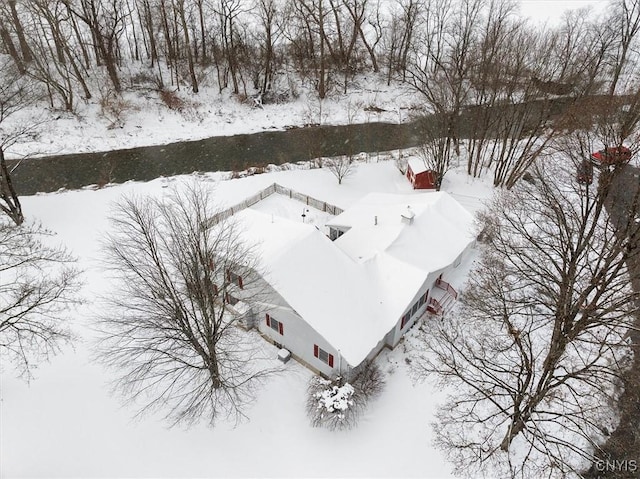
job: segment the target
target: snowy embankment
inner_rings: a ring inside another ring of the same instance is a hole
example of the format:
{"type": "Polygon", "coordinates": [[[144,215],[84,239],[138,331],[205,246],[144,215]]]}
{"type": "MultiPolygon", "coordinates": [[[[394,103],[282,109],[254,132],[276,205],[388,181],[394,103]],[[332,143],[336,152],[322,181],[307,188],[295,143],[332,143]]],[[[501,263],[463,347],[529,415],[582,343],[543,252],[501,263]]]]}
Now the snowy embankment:
{"type": "MultiPolygon", "coordinates": [[[[444,393],[427,384],[414,384],[409,377],[404,346],[383,353],[377,358],[388,383],[380,397],[372,401],[356,429],[336,433],[310,426],[305,411],[306,389],[311,372],[291,360],[282,374],[270,378],[259,392],[254,405],[246,411],[248,419],[237,427],[221,422],[214,430],[201,425],[188,430],[166,428],[159,414],[132,420],[135,408],[121,404],[120,397],[109,394],[109,374],[91,360],[94,336],[91,319],[96,307],[94,299],[105,290],[106,281],[98,265],[99,243],[109,224],[106,219],[113,201],[124,195],[164,195],[168,186],[195,180],[209,182],[224,206],[232,204],[275,182],[346,208],[368,192],[411,193],[410,185],[391,161],[359,164],[356,173],[339,186],[331,173],[323,169],[282,171],[222,182],[223,173],[159,179],[146,183],[131,183],[94,190],[71,191],[22,198],[25,211],[30,220],[38,220],[58,234],[58,239],[73,251],[85,272],[84,305],[77,311],[73,325],[80,341],[35,371],[36,379],[29,385],[12,377],[12,370],[5,364],[1,379],[0,476],[5,477],[264,477],[373,476],[450,478],[449,468],[442,454],[433,448],[431,424],[437,403],[444,400],[444,393]]],[[[466,198],[468,207],[476,208],[480,198],[490,194],[491,187],[451,172],[445,188],[466,198]]],[[[276,214],[298,214],[276,209],[284,207],[275,200],[276,214]]],[[[260,340],[261,347],[272,348],[275,365],[276,349],[260,340]]]]}
{"type": "Polygon", "coordinates": [[[333,93],[321,102],[311,89],[301,87],[299,96],[284,103],[256,106],[251,99],[243,100],[226,92],[219,94],[217,88],[204,86],[197,95],[184,89],[175,93],[185,104],[179,111],[170,109],[162,101],[158,92],[148,89],[140,90],[132,89],[123,93],[121,100],[107,108],[101,106],[99,97],[78,104],[75,113],[52,110],[42,103],[15,113],[7,122],[12,124],[36,125],[32,136],[21,139],[20,143],[7,151],[7,157],[42,156],[101,151],[195,140],[211,137],[253,133],[271,130],[280,130],[312,124],[331,125],[382,122],[399,123],[406,122],[423,108],[420,96],[408,86],[387,86],[381,77],[371,75],[357,79],[348,94],[333,93]]]}

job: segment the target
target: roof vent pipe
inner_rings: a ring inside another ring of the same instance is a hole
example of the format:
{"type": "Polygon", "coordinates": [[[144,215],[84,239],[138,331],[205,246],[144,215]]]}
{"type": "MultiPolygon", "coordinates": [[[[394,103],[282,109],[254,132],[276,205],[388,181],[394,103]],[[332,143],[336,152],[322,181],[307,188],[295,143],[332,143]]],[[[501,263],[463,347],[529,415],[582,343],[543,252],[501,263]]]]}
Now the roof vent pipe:
{"type": "Polygon", "coordinates": [[[374,225],[378,225],[378,217],[376,216],[374,216],[374,225]]]}

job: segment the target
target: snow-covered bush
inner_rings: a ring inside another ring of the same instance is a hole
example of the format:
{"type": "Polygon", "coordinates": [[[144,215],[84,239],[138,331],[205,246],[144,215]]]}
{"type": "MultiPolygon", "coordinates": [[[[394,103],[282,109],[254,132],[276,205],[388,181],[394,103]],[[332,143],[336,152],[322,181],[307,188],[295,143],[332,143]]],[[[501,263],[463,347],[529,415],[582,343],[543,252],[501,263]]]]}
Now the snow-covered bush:
{"type": "Polygon", "coordinates": [[[348,429],[356,425],[359,417],[365,409],[369,400],[377,395],[382,391],[385,382],[382,372],[375,363],[368,362],[355,369],[349,379],[340,377],[330,380],[317,376],[312,377],[308,388],[307,411],[311,424],[315,427],[325,427],[331,430],[339,430],[348,429]]]}
{"type": "Polygon", "coordinates": [[[357,421],[359,407],[355,400],[354,395],[355,391],[353,386],[339,377],[334,380],[327,380],[318,376],[313,376],[310,382],[307,403],[307,410],[311,423],[315,427],[324,426],[331,430],[340,429],[347,429],[353,427],[357,421]]]}

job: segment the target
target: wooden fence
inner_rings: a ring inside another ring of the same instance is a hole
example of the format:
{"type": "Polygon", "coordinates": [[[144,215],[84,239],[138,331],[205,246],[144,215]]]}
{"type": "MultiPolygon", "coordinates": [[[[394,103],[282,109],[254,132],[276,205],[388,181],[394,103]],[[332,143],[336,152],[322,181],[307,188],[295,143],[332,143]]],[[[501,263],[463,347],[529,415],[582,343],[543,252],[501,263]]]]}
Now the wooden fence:
{"type": "Polygon", "coordinates": [[[313,207],[321,211],[326,212],[332,215],[340,215],[344,210],[336,206],[301,193],[289,188],[284,187],[275,183],[271,186],[275,187],[275,192],[279,194],[301,202],[313,207]]]}
{"type": "Polygon", "coordinates": [[[331,204],[298,192],[290,188],[284,187],[274,182],[273,184],[240,202],[214,215],[210,220],[212,225],[224,220],[270,196],[275,193],[282,195],[301,202],[307,205],[332,215],[338,215],[342,213],[343,209],[331,204]]]}

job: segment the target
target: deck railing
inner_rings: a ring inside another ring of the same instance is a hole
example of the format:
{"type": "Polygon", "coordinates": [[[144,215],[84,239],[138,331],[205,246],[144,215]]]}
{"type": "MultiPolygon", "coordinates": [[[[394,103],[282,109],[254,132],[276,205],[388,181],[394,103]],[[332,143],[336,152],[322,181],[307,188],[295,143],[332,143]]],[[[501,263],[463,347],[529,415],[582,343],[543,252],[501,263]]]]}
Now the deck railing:
{"type": "Polygon", "coordinates": [[[428,301],[427,310],[430,312],[435,314],[439,314],[443,312],[443,308],[441,304],[434,298],[430,297],[428,301]]]}
{"type": "Polygon", "coordinates": [[[435,286],[443,290],[448,292],[454,299],[457,299],[457,295],[458,295],[457,291],[447,282],[439,278],[436,281],[435,286]]]}

